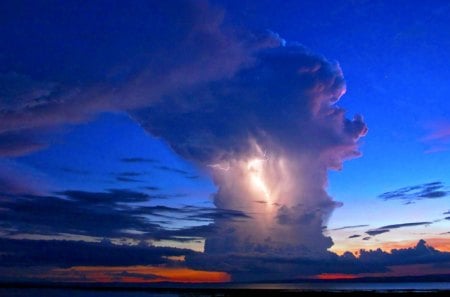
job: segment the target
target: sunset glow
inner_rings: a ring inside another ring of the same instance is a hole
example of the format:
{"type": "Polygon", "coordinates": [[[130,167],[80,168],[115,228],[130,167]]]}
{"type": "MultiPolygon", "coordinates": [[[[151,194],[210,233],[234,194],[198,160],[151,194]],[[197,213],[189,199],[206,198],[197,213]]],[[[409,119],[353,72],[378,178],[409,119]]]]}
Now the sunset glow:
{"type": "Polygon", "coordinates": [[[80,281],[79,276],[83,275],[84,281],[95,282],[133,282],[150,283],[163,281],[168,282],[197,283],[209,283],[226,282],[230,281],[230,277],[227,273],[219,272],[194,270],[186,268],[143,266],[115,266],[117,267],[106,266],[100,267],[78,266],[65,269],[54,269],[42,277],[50,277],[59,279],[62,281],[80,281]]]}

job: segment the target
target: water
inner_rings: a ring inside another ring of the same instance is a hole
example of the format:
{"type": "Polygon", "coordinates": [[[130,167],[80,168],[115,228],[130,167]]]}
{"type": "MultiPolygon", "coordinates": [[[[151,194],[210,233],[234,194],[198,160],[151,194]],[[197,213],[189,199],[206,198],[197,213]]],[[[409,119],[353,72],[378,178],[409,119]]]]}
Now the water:
{"type": "MultiPolygon", "coordinates": [[[[360,283],[340,282],[318,283],[298,283],[286,284],[274,283],[252,284],[244,285],[236,284],[237,288],[248,289],[266,289],[285,290],[330,291],[425,291],[450,290],[450,279],[449,282],[407,282],[395,283],[391,282],[383,283],[360,283]]],[[[230,285],[231,288],[234,285],[230,285]]]]}
{"type": "Polygon", "coordinates": [[[148,296],[157,297],[177,297],[182,295],[178,293],[160,293],[148,291],[115,291],[111,290],[105,291],[85,290],[63,289],[41,289],[29,288],[25,289],[17,288],[0,288],[0,296],[3,297],[150,297],[148,296]]]}
{"type": "MultiPolygon", "coordinates": [[[[224,289],[246,289],[245,295],[257,295],[254,290],[266,289],[267,290],[275,290],[281,292],[286,292],[299,293],[307,291],[347,292],[354,291],[399,292],[409,291],[420,292],[429,292],[450,291],[450,282],[444,282],[408,283],[403,283],[304,283],[282,284],[276,283],[254,284],[227,284],[219,287],[213,286],[205,287],[211,291],[190,291],[188,287],[185,292],[175,288],[176,291],[155,291],[143,289],[142,291],[130,290],[93,290],[85,289],[81,290],[75,289],[45,288],[0,288],[0,297],[38,297],[42,296],[51,297],[115,297],[146,297],[150,296],[157,297],[200,296],[224,296],[224,289]],[[215,288],[218,291],[212,292],[215,288]]],[[[240,296],[244,295],[240,290],[240,296]]],[[[199,287],[189,287],[193,289],[199,287]]]]}

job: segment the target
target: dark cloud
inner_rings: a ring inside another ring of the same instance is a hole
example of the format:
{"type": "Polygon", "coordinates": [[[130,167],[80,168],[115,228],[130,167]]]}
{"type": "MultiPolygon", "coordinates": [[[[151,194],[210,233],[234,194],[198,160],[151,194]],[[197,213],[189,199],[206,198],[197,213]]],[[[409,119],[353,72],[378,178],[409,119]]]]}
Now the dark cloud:
{"type": "Polygon", "coordinates": [[[386,200],[407,200],[406,204],[409,204],[416,200],[431,199],[442,198],[448,195],[449,191],[446,190],[445,185],[441,182],[432,182],[419,185],[401,188],[397,190],[384,193],[377,197],[386,200]]]}
{"type": "MultiPolygon", "coordinates": [[[[344,273],[353,274],[383,272],[388,272],[391,266],[402,265],[425,264],[437,264],[450,262],[450,252],[441,252],[426,244],[425,240],[420,240],[416,246],[410,248],[400,249],[394,249],[390,252],[385,252],[380,249],[374,250],[359,250],[359,257],[355,257],[352,253],[347,252],[340,256],[330,253],[324,258],[317,259],[300,257],[278,256],[269,257],[262,255],[256,255],[252,257],[248,255],[231,254],[210,256],[203,254],[195,254],[187,258],[188,264],[205,269],[213,269],[213,267],[226,267],[228,272],[232,274],[234,280],[244,281],[261,280],[271,280],[297,278],[300,276],[309,276],[324,273],[344,273]]],[[[362,239],[367,240],[368,236],[362,239]]]]}
{"type": "Polygon", "coordinates": [[[428,226],[429,225],[433,223],[431,222],[415,222],[411,223],[406,223],[400,224],[388,225],[378,228],[381,229],[395,229],[407,227],[410,227],[424,225],[428,226]]]}
{"type": "Polygon", "coordinates": [[[60,192],[57,192],[57,194],[63,195],[67,198],[73,201],[84,203],[96,204],[100,204],[112,207],[116,207],[118,203],[131,203],[146,202],[150,200],[150,196],[144,193],[128,190],[117,189],[113,189],[106,192],[93,192],[73,190],[68,190],[60,192]]]}
{"type": "Polygon", "coordinates": [[[131,273],[126,271],[123,271],[119,273],[114,273],[110,272],[106,274],[110,276],[116,281],[123,281],[123,278],[126,277],[137,278],[143,280],[154,280],[162,277],[152,274],[151,274],[131,273]]]}
{"type": "Polygon", "coordinates": [[[47,98],[54,92],[55,84],[51,83],[44,83],[34,80],[29,76],[19,74],[15,72],[11,72],[7,73],[0,73],[0,110],[23,110],[21,109],[37,106],[46,102],[47,98]]]}
{"type": "Polygon", "coordinates": [[[114,173],[110,173],[114,176],[115,176],[116,181],[130,183],[140,183],[145,181],[141,178],[147,173],[143,172],[130,171],[126,171],[124,172],[114,173]]]}
{"type": "Polygon", "coordinates": [[[91,174],[91,172],[87,170],[82,170],[69,167],[61,167],[60,170],[67,173],[79,175],[87,175],[91,174]]]}
{"type": "Polygon", "coordinates": [[[365,237],[361,239],[364,240],[366,241],[371,239],[371,237],[365,237]]]}
{"type": "Polygon", "coordinates": [[[361,235],[354,234],[356,235],[352,235],[348,237],[349,239],[361,237],[361,235]]]}
{"type": "Polygon", "coordinates": [[[212,222],[212,220],[219,219],[233,220],[244,219],[248,219],[252,217],[240,211],[231,210],[205,207],[187,206],[177,208],[166,206],[158,205],[156,206],[143,206],[135,210],[134,213],[148,215],[150,214],[154,215],[163,216],[167,218],[178,219],[184,219],[192,221],[212,222]]]}
{"type": "Polygon", "coordinates": [[[250,219],[252,217],[251,216],[240,211],[233,210],[219,209],[213,208],[215,209],[204,209],[200,211],[196,214],[192,215],[189,216],[190,219],[195,219],[205,221],[224,219],[227,220],[246,219],[250,219]]]}
{"type": "Polygon", "coordinates": [[[129,182],[133,183],[144,182],[141,180],[137,179],[124,176],[117,176],[116,179],[117,181],[122,182],[129,182]]]}
{"type": "Polygon", "coordinates": [[[445,215],[450,214],[450,210],[447,211],[443,213],[445,215]]]}
{"type": "Polygon", "coordinates": [[[446,262],[450,262],[450,252],[441,252],[426,244],[425,240],[420,240],[415,247],[400,249],[393,249],[390,253],[379,250],[381,249],[367,251],[365,250],[360,250],[359,261],[363,263],[378,263],[386,266],[416,264],[425,264],[446,262]]]}
{"type": "Polygon", "coordinates": [[[201,239],[215,234],[219,231],[216,226],[212,224],[203,225],[185,228],[174,230],[169,230],[159,233],[155,234],[155,239],[167,239],[167,238],[178,241],[189,241],[196,238],[201,239]]]}
{"type": "Polygon", "coordinates": [[[159,170],[171,172],[176,173],[183,175],[188,175],[189,173],[187,171],[171,167],[162,165],[163,166],[156,166],[155,168],[159,169],[159,170]]]}
{"type": "Polygon", "coordinates": [[[107,192],[64,191],[55,196],[16,195],[0,201],[0,206],[3,210],[1,226],[8,229],[13,228],[16,233],[51,234],[65,233],[104,237],[125,236],[128,230],[134,230],[146,234],[159,227],[142,216],[134,215],[130,203],[144,202],[150,199],[146,194],[125,190],[112,190],[107,192]]]}
{"type": "Polygon", "coordinates": [[[139,172],[134,172],[129,171],[125,172],[122,172],[117,174],[118,176],[129,177],[136,177],[141,176],[145,173],[139,172]]]}
{"type": "Polygon", "coordinates": [[[366,231],[366,235],[367,234],[371,236],[375,236],[381,234],[386,233],[390,231],[389,229],[375,229],[377,230],[372,230],[366,231]]]}
{"type": "Polygon", "coordinates": [[[3,194],[0,203],[2,211],[2,219],[0,223],[0,228],[10,234],[45,234],[49,235],[70,234],[109,238],[114,237],[121,237],[139,239],[176,239],[177,234],[181,232],[186,236],[199,237],[197,229],[187,228],[176,231],[160,226],[158,218],[162,218],[170,225],[176,224],[180,220],[195,222],[211,223],[216,218],[226,219],[231,221],[249,218],[249,216],[239,211],[203,207],[185,206],[180,208],[159,205],[153,206],[143,205],[153,199],[172,197],[164,194],[154,195],[128,190],[110,190],[106,192],[98,192],[76,191],[60,191],[53,196],[21,195],[3,194]]]}
{"type": "Polygon", "coordinates": [[[47,184],[46,180],[42,177],[42,173],[33,169],[29,167],[20,165],[20,164],[10,160],[0,158],[0,194],[18,194],[29,193],[38,195],[46,192],[47,188],[47,184]]]}
{"type": "Polygon", "coordinates": [[[362,225],[357,225],[345,226],[333,229],[330,230],[334,231],[340,230],[351,229],[365,227],[370,226],[366,224],[362,225]]]}
{"type": "Polygon", "coordinates": [[[156,186],[147,186],[142,188],[144,188],[144,189],[152,191],[157,191],[161,190],[161,188],[156,186]]]}
{"type": "Polygon", "coordinates": [[[157,163],[157,161],[153,159],[137,157],[130,157],[128,158],[124,158],[120,159],[121,162],[128,163],[157,163]]]}
{"type": "Polygon", "coordinates": [[[135,246],[125,245],[117,245],[106,242],[96,243],[80,241],[71,241],[10,239],[0,238],[0,267],[17,266],[53,266],[60,267],[83,266],[116,266],[139,265],[158,265],[170,263],[168,256],[180,256],[195,253],[190,250],[160,247],[155,247],[139,245],[135,246]]]}
{"type": "Polygon", "coordinates": [[[272,281],[289,279],[317,275],[323,273],[357,273],[384,272],[388,270],[385,266],[374,263],[361,263],[352,255],[346,254],[341,257],[331,253],[325,257],[320,258],[299,257],[256,255],[252,256],[247,254],[243,255],[240,254],[214,255],[214,257],[206,257],[202,254],[194,254],[187,258],[187,264],[207,270],[213,267],[226,267],[226,271],[230,273],[233,281],[249,282],[254,281],[272,281]]]}
{"type": "Polygon", "coordinates": [[[47,144],[39,140],[35,133],[29,130],[27,131],[16,131],[10,132],[0,133],[0,157],[15,157],[28,154],[34,151],[39,150],[45,148],[47,144]]]}
{"type": "Polygon", "coordinates": [[[433,223],[434,222],[414,222],[410,223],[406,223],[389,225],[383,226],[376,229],[366,231],[366,234],[373,236],[374,236],[388,232],[393,229],[403,228],[407,227],[422,226],[422,225],[427,226],[433,223]]]}
{"type": "Polygon", "coordinates": [[[188,179],[197,179],[200,177],[197,175],[195,175],[187,171],[180,169],[168,166],[160,165],[162,166],[155,166],[154,168],[158,169],[159,170],[168,172],[178,174],[188,179]]]}
{"type": "MultiPolygon", "coordinates": [[[[276,36],[268,34],[255,35],[249,32],[237,32],[223,25],[223,11],[210,5],[205,1],[174,1],[168,3],[156,1],[137,1],[130,5],[111,8],[105,3],[94,3],[81,7],[68,3],[35,3],[27,5],[6,6],[1,10],[8,11],[8,18],[2,23],[2,32],[8,35],[9,45],[2,48],[0,76],[0,133],[11,133],[28,128],[39,134],[42,129],[84,122],[103,112],[124,111],[151,106],[162,98],[180,90],[192,88],[197,84],[229,77],[242,68],[252,64],[254,52],[260,49],[279,45],[280,41],[276,36]],[[110,11],[99,18],[98,11],[110,11]],[[45,39],[38,32],[45,32],[45,39]]],[[[17,152],[9,151],[8,155],[25,153],[24,148],[18,147],[17,152]]]]}
{"type": "MultiPolygon", "coordinates": [[[[153,163],[153,168],[158,170],[176,174],[180,175],[188,179],[197,179],[200,177],[197,175],[195,175],[185,170],[177,168],[164,165],[158,165],[158,161],[151,159],[143,158],[134,158],[125,158],[121,159],[122,162],[129,163],[153,163]]],[[[143,175],[143,172],[124,172],[117,174],[117,180],[127,182],[140,182],[142,181],[135,178],[136,177],[143,175]]]]}

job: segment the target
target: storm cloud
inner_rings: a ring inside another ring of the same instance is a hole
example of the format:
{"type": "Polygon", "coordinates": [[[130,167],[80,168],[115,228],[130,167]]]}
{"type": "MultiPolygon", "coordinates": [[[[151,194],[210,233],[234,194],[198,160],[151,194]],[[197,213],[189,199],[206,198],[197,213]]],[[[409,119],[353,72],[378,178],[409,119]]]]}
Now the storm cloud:
{"type": "MultiPolygon", "coordinates": [[[[450,253],[439,251],[428,245],[424,240],[420,240],[415,246],[409,248],[399,249],[394,249],[389,252],[383,251],[381,249],[371,250],[360,250],[357,257],[351,253],[347,252],[340,256],[330,253],[327,258],[316,259],[300,257],[288,257],[281,255],[270,257],[258,255],[252,257],[249,255],[228,255],[229,259],[219,255],[216,259],[211,258],[211,262],[203,262],[201,266],[204,269],[220,266],[222,261],[226,262],[232,274],[239,280],[250,280],[252,273],[258,273],[260,278],[268,280],[282,280],[287,274],[280,274],[277,270],[281,268],[293,271],[297,271],[298,275],[309,276],[324,273],[343,273],[352,275],[389,272],[392,266],[421,264],[442,265],[447,265],[450,261],[450,253]],[[245,263],[248,265],[241,265],[245,263]]],[[[186,259],[192,259],[201,258],[202,254],[194,254],[186,259]]]]}
{"type": "MultiPolygon", "coordinates": [[[[84,18],[61,23],[63,32],[68,31],[64,44],[59,43],[60,31],[51,29],[45,41],[37,33],[47,15],[28,16],[26,21],[38,27],[25,35],[23,40],[41,43],[46,52],[17,45],[18,51],[10,50],[1,58],[10,61],[1,78],[14,88],[4,90],[0,100],[0,137],[12,137],[21,131],[28,131],[34,136],[21,139],[0,151],[5,156],[18,156],[46,146],[39,137],[43,132],[60,126],[85,122],[104,112],[125,112],[150,134],[161,139],[182,157],[210,173],[218,189],[214,196],[215,209],[138,205],[152,200],[151,196],[134,191],[112,190],[101,192],[65,191],[48,195],[6,194],[0,206],[6,210],[2,224],[22,232],[51,234],[64,232],[108,237],[121,236],[165,239],[194,233],[206,236],[205,253],[191,258],[187,263],[195,268],[211,262],[218,263],[215,268],[239,275],[246,271],[253,271],[265,259],[275,259],[262,265],[274,273],[284,272],[284,278],[305,272],[320,261],[327,261],[335,256],[326,250],[334,243],[322,231],[334,209],[341,205],[326,193],[327,170],[341,170],[344,160],[360,156],[357,141],[368,132],[362,116],[346,117],[345,110],[335,105],[346,91],[343,73],[338,63],[324,58],[297,44],[287,43],[273,32],[252,32],[228,27],[223,21],[225,12],[205,2],[189,1],[155,2],[127,6],[117,15],[100,15],[89,5],[81,14],[79,6],[69,8],[84,18]],[[183,219],[205,223],[204,226],[173,230],[163,228],[148,216],[168,221],[183,219]],[[62,66],[55,69],[39,63],[26,70],[14,61],[27,60],[62,66]],[[79,34],[87,34],[83,49],[67,46],[79,40],[79,34]],[[144,16],[145,22],[129,27],[128,22],[131,16],[144,16]],[[271,265],[281,254],[287,256],[277,265],[271,265]],[[82,26],[87,19],[94,30],[82,26]],[[290,266],[290,259],[300,259],[296,265],[290,266]],[[99,45],[97,36],[104,36],[104,41],[99,45]],[[141,33],[129,37],[130,30],[141,33]],[[96,220],[95,229],[90,222],[94,216],[96,220]],[[92,66],[89,61],[99,61],[92,66]]],[[[186,171],[160,164],[153,164],[154,168],[192,178],[186,171]]],[[[23,26],[23,18],[10,18],[5,25],[10,28],[23,26]]],[[[136,157],[121,159],[126,163],[155,163],[148,159],[136,157]]],[[[121,181],[137,182],[141,179],[123,175],[115,177],[121,181]]],[[[52,16],[58,9],[46,10],[37,2],[34,7],[52,16]]],[[[25,13],[34,9],[19,7],[18,11],[25,13]]]]}
{"type": "MultiPolygon", "coordinates": [[[[214,221],[218,232],[206,240],[204,260],[233,253],[244,255],[257,254],[270,257],[282,253],[293,257],[320,258],[329,256],[327,250],[332,244],[331,238],[322,235],[322,228],[335,207],[340,206],[325,191],[328,169],[341,169],[343,160],[359,155],[356,141],[368,131],[360,115],[351,120],[345,118],[343,109],[334,106],[345,91],[345,83],[339,65],[313,54],[300,46],[287,46],[263,50],[255,56],[255,66],[243,69],[233,77],[201,85],[187,91],[181,91],[152,107],[133,112],[133,117],[149,132],[166,140],[177,153],[211,172],[218,189],[213,201],[217,207],[241,211],[251,216],[248,220],[236,221],[218,218],[214,221]]],[[[247,260],[242,265],[252,265],[247,260]]]]}

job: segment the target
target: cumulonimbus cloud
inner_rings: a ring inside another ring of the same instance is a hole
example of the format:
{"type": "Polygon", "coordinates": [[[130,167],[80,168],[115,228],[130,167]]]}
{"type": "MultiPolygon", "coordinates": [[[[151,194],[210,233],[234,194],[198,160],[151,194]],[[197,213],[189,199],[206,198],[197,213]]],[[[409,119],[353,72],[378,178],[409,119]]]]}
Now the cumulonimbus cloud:
{"type": "MultiPolygon", "coordinates": [[[[213,269],[248,271],[259,261],[258,257],[276,259],[280,254],[287,258],[279,265],[264,266],[274,273],[284,272],[285,276],[298,275],[298,266],[288,267],[289,258],[301,258],[310,263],[333,257],[327,250],[332,244],[331,238],[322,234],[323,227],[334,209],[340,205],[325,192],[328,169],[341,169],[345,159],[359,156],[357,141],[368,132],[363,118],[357,115],[350,119],[346,118],[344,110],[335,104],[347,90],[339,63],[329,61],[298,45],[287,45],[274,33],[259,34],[227,27],[223,23],[223,12],[203,2],[180,1],[174,18],[173,5],[156,2],[157,14],[147,18],[149,22],[165,20],[164,25],[154,23],[158,31],[151,31],[147,39],[148,52],[142,53],[142,65],[131,71],[123,71],[122,75],[109,77],[103,80],[86,79],[81,86],[55,76],[47,82],[38,82],[32,76],[4,74],[9,79],[16,79],[21,90],[7,93],[0,102],[0,137],[26,129],[38,132],[45,128],[85,121],[101,112],[124,111],[154,136],[161,137],[175,152],[211,173],[218,190],[214,197],[215,206],[224,212],[207,214],[208,218],[214,219],[215,233],[208,233],[204,255],[187,261],[193,267],[225,259],[221,266],[213,269]],[[11,104],[14,95],[18,102],[11,104]]],[[[148,226],[138,220],[137,227],[142,229],[148,226]]],[[[145,160],[124,159],[124,162],[141,162],[145,160]]],[[[65,203],[53,197],[48,197],[52,202],[65,203]]],[[[124,65],[117,61],[115,70],[124,65]]],[[[75,195],[66,191],[65,195],[75,195]]]]}
{"type": "MultiPolygon", "coordinates": [[[[340,169],[344,159],[358,156],[357,140],[368,131],[361,117],[357,116],[352,120],[346,119],[343,110],[335,105],[345,91],[345,84],[340,66],[297,46],[282,46],[275,48],[265,49],[256,54],[254,66],[244,68],[232,77],[199,85],[195,88],[182,91],[148,108],[132,112],[133,118],[152,134],[162,138],[179,154],[211,172],[218,189],[213,201],[218,208],[237,210],[250,215],[251,219],[242,221],[214,220],[219,232],[207,238],[204,257],[222,257],[225,253],[229,259],[257,254],[272,256],[281,254],[296,257],[325,258],[330,256],[327,250],[332,244],[331,238],[322,235],[322,227],[335,207],[339,205],[328,196],[325,190],[328,169],[340,169]]],[[[245,261],[242,266],[250,266],[252,261],[245,261]]],[[[287,269],[279,269],[287,273],[295,273],[287,269]]]]}

